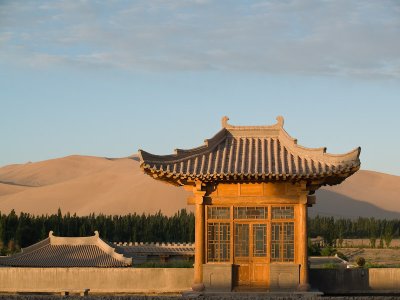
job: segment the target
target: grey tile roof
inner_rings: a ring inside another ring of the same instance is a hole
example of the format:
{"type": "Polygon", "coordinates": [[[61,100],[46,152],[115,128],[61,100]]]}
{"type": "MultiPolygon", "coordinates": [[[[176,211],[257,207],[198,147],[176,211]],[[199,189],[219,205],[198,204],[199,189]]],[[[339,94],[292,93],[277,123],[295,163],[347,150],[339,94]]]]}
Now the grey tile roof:
{"type": "Polygon", "coordinates": [[[331,185],[339,183],[359,169],[360,165],[359,155],[362,148],[357,148],[346,154],[336,155],[326,153],[326,148],[306,148],[297,144],[297,140],[289,136],[283,128],[283,117],[277,117],[277,124],[269,126],[235,126],[228,124],[228,118],[224,117],[222,121],[222,129],[212,138],[205,141],[205,145],[189,150],[176,149],[174,154],[161,156],[152,154],[139,149],[140,167],[149,175],[176,185],[189,184],[198,180],[205,182],[257,180],[265,182],[272,181],[284,181],[319,180],[322,185],[327,184],[331,185]]]}
{"type": "Polygon", "coordinates": [[[164,255],[168,255],[175,256],[173,255],[184,256],[194,256],[195,249],[194,244],[190,243],[114,243],[114,245],[118,251],[128,257],[134,257],[139,254],[152,255],[157,255],[159,256],[164,255]]]}
{"type": "Polygon", "coordinates": [[[311,268],[324,268],[328,266],[326,265],[332,265],[344,268],[346,268],[351,265],[346,261],[342,259],[337,256],[310,256],[308,258],[310,265],[311,268]]]}
{"type": "Polygon", "coordinates": [[[132,265],[132,258],[125,257],[121,254],[115,252],[115,249],[111,247],[99,238],[97,230],[94,236],[88,237],[56,237],[50,232],[49,237],[44,240],[29,247],[23,249],[22,252],[11,256],[0,257],[0,265],[18,267],[124,267],[132,265]]]}

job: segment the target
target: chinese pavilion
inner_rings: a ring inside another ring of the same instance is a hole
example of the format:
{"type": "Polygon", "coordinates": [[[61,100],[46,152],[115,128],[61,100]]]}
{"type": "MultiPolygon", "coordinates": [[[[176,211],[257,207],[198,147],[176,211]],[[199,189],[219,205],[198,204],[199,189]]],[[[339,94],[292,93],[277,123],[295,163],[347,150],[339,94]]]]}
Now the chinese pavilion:
{"type": "Polygon", "coordinates": [[[292,288],[308,290],[307,223],[307,208],[315,204],[315,191],[322,186],[338,184],[357,171],[360,167],[359,153],[361,149],[357,148],[346,154],[335,155],[326,153],[326,148],[311,149],[300,146],[283,128],[284,119],[277,116],[277,124],[269,126],[235,126],[228,124],[228,117],[223,117],[222,122],[222,129],[202,146],[188,150],[176,149],[175,154],[158,156],[139,149],[140,165],[144,172],[156,179],[178,186],[183,186],[194,193],[187,202],[195,206],[195,257],[193,290],[199,291],[209,286],[220,269],[231,277],[231,286],[237,287],[292,288]]]}

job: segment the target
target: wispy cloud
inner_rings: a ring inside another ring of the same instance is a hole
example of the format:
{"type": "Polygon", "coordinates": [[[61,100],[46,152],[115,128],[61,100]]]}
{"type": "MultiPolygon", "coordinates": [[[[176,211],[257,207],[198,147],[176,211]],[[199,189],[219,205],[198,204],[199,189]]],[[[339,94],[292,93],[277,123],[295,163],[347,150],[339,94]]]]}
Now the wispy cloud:
{"type": "Polygon", "coordinates": [[[78,66],[99,66],[137,70],[165,71],[174,70],[222,70],[279,73],[342,75],[358,77],[385,77],[400,78],[400,4],[396,1],[310,1],[257,1],[252,3],[198,0],[188,1],[81,1],[63,1],[1,2],[0,7],[0,60],[10,63],[31,65],[36,67],[63,64],[78,66]]]}

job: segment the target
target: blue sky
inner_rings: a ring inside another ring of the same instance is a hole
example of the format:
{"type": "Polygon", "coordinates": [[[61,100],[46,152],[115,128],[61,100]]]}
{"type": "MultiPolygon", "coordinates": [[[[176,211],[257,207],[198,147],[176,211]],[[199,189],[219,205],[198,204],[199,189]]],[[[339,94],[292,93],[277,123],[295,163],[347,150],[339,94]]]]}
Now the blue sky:
{"type": "Polygon", "coordinates": [[[221,116],[228,115],[232,124],[273,124],[277,115],[285,116],[285,129],[303,145],[309,147],[326,146],[331,153],[343,153],[361,145],[362,168],[400,175],[399,139],[400,85],[400,3],[396,1],[189,1],[0,1],[0,166],[48,159],[74,154],[119,157],[131,155],[140,148],[159,154],[169,154],[176,148],[196,147],[219,130],[221,116]]]}

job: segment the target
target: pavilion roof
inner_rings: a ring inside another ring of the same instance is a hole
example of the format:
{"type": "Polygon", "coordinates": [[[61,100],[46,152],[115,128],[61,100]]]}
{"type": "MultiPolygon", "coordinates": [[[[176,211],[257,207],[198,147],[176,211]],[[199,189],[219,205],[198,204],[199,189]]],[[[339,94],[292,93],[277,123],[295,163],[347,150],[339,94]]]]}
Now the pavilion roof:
{"type": "Polygon", "coordinates": [[[266,182],[285,181],[303,181],[316,182],[320,185],[333,185],[341,182],[360,168],[360,162],[359,157],[361,148],[359,147],[345,154],[330,154],[326,152],[326,148],[307,148],[297,144],[297,140],[291,137],[283,128],[284,121],[282,117],[277,117],[277,123],[269,126],[235,126],[228,124],[228,117],[223,117],[222,122],[222,128],[213,138],[205,140],[205,144],[199,147],[186,150],[176,149],[175,154],[167,155],[155,155],[139,149],[140,164],[144,172],[158,179],[177,185],[193,184],[197,181],[206,182],[233,182],[256,181],[266,182]]]}
{"type": "Polygon", "coordinates": [[[94,236],[84,237],[60,237],[54,236],[50,230],[49,237],[35,244],[23,249],[22,252],[11,256],[0,257],[0,266],[27,267],[117,267],[124,267],[132,265],[132,258],[128,258],[116,252],[114,248],[99,238],[97,230],[94,236]]]}

